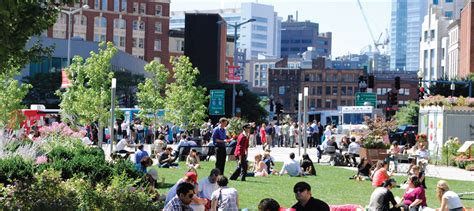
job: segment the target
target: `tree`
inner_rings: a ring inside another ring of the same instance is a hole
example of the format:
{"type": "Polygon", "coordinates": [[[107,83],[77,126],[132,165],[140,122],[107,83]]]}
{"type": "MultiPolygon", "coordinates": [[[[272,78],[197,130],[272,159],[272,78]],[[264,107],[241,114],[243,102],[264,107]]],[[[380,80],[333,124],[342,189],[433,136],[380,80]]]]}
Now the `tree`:
{"type": "Polygon", "coordinates": [[[68,3],[72,3],[76,1],[74,0],[42,1],[30,1],[4,0],[0,4],[0,30],[0,43],[2,43],[2,47],[0,49],[0,72],[11,70],[16,66],[22,66],[41,55],[47,54],[51,52],[52,48],[44,48],[41,44],[37,43],[30,49],[25,49],[25,46],[31,36],[39,35],[55,23],[59,13],[58,6],[68,3]]]}
{"type": "Polygon", "coordinates": [[[48,108],[58,108],[59,102],[59,97],[54,93],[59,89],[61,85],[61,72],[50,72],[48,73],[40,73],[23,78],[22,82],[27,83],[32,85],[32,89],[29,90],[28,94],[23,101],[25,105],[38,104],[44,104],[48,108]]]}
{"type": "Polygon", "coordinates": [[[117,50],[110,41],[106,44],[103,42],[99,44],[99,53],[91,52],[90,57],[85,60],[79,56],[75,56],[71,65],[66,71],[71,81],[72,86],[66,89],[66,92],[62,93],[57,92],[61,99],[60,107],[65,115],[63,115],[63,121],[74,123],[78,123],[82,125],[88,125],[97,122],[99,130],[99,141],[102,141],[102,127],[107,124],[110,119],[111,89],[110,89],[113,72],[111,72],[111,59],[116,54],[117,50]]]}
{"type": "Polygon", "coordinates": [[[195,86],[196,79],[199,74],[199,70],[197,68],[193,68],[189,58],[185,56],[180,56],[177,60],[171,59],[174,74],[173,76],[174,82],[170,83],[166,86],[165,120],[175,124],[186,129],[192,129],[200,126],[203,120],[207,115],[206,113],[207,109],[206,105],[208,98],[206,94],[206,89],[200,86],[195,86]]]}
{"type": "Polygon", "coordinates": [[[165,102],[163,96],[165,91],[167,80],[169,76],[169,72],[164,65],[159,63],[155,61],[153,61],[145,66],[145,71],[146,71],[152,74],[152,78],[147,78],[144,83],[138,84],[138,89],[137,96],[140,110],[139,113],[140,118],[145,119],[149,114],[153,114],[153,124],[155,125],[155,129],[158,124],[157,114],[160,109],[164,109],[165,102]]]}
{"type": "Polygon", "coordinates": [[[3,71],[5,72],[0,73],[0,82],[1,86],[0,95],[0,133],[3,133],[4,128],[18,128],[21,117],[19,110],[23,108],[22,102],[23,98],[27,95],[28,91],[31,87],[31,85],[24,83],[19,85],[19,81],[15,80],[14,77],[18,72],[18,67],[15,69],[8,69],[3,71]]]}
{"type": "Polygon", "coordinates": [[[397,123],[397,125],[414,125],[418,124],[418,122],[419,104],[413,101],[409,101],[408,105],[405,107],[401,107],[399,111],[398,110],[394,117],[397,123]]]}

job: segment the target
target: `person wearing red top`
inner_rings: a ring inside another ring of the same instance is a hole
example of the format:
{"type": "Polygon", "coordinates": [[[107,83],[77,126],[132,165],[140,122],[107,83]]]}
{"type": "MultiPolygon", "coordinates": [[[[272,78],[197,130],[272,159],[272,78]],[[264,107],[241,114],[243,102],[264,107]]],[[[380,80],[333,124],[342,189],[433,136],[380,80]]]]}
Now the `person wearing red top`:
{"type": "Polygon", "coordinates": [[[260,128],[260,133],[261,141],[263,149],[264,151],[266,147],[266,133],[265,128],[266,130],[266,124],[264,123],[263,122],[260,128]]]}
{"type": "Polygon", "coordinates": [[[251,125],[249,124],[244,124],[243,128],[243,132],[239,135],[237,139],[237,143],[234,154],[237,159],[238,157],[238,165],[236,169],[229,179],[233,180],[236,180],[241,174],[241,180],[244,181],[247,173],[247,159],[249,144],[249,140],[251,125]]]}

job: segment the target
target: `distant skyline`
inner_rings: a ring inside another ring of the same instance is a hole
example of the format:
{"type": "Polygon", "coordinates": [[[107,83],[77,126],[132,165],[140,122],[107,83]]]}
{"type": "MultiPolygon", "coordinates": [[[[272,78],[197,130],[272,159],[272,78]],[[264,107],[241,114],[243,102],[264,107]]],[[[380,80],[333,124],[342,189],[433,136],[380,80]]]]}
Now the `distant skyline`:
{"type": "MultiPolygon", "coordinates": [[[[373,43],[358,4],[356,0],[255,0],[253,1],[245,0],[171,0],[171,11],[196,10],[221,9],[228,8],[238,8],[242,2],[251,2],[270,5],[274,5],[275,11],[285,22],[290,14],[296,19],[296,11],[298,11],[298,21],[303,21],[307,20],[318,23],[320,32],[332,32],[332,48],[333,58],[351,53],[359,53],[364,48],[373,43]]],[[[386,36],[385,29],[390,30],[391,6],[391,0],[360,0],[376,40],[379,37],[380,33],[384,33],[381,40],[386,36]]]]}

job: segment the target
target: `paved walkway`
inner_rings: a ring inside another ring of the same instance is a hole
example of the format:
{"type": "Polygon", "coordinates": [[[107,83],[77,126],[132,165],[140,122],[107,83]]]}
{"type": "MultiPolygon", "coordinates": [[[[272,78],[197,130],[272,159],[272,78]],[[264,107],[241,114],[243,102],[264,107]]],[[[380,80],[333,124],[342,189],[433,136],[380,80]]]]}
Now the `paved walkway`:
{"type": "MultiPolygon", "coordinates": [[[[454,167],[439,166],[432,165],[428,165],[426,172],[426,176],[445,179],[454,180],[470,181],[474,181],[474,171],[468,171],[454,167]]],[[[271,154],[277,162],[282,162],[289,158],[289,154],[292,152],[295,153],[297,160],[304,153],[304,149],[292,148],[283,148],[276,147],[271,149],[271,154]]],[[[249,153],[249,160],[254,161],[254,156],[258,153],[263,153],[263,150],[261,146],[258,146],[254,148],[250,148],[249,153]]],[[[316,152],[316,148],[307,149],[307,154],[309,154],[311,159],[315,162],[317,161],[316,152]]],[[[110,145],[106,144],[102,146],[108,160],[109,158],[110,145]]],[[[328,156],[323,156],[321,165],[328,165],[328,156]]],[[[408,164],[399,164],[399,169],[408,169],[408,164]]],[[[150,145],[145,145],[145,150],[151,153],[150,145]]],[[[356,171],[356,168],[346,167],[338,167],[343,168],[356,171]]],[[[174,148],[176,148],[176,145],[170,145],[174,148]]],[[[214,160],[214,157],[210,158],[214,160]]]]}

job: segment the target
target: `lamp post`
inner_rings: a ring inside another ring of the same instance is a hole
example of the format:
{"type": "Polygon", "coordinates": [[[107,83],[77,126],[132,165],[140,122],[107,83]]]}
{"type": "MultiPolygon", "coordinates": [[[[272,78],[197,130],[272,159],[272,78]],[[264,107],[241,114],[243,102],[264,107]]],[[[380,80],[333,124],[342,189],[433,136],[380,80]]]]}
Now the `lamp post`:
{"type": "Polygon", "coordinates": [[[67,66],[71,65],[70,64],[70,47],[72,28],[72,15],[73,15],[83,10],[84,9],[89,9],[89,6],[86,4],[85,3],[82,7],[74,10],[70,7],[69,10],[61,10],[59,11],[67,15],[68,15],[68,33],[67,31],[68,37],[67,35],[68,39],[67,62],[67,66]]]}
{"type": "Polygon", "coordinates": [[[304,87],[304,91],[303,106],[303,118],[304,132],[303,130],[304,136],[304,140],[303,138],[304,146],[304,154],[308,153],[307,152],[307,133],[306,129],[307,115],[307,107],[308,89],[309,89],[308,87],[304,87]]]}
{"type": "Polygon", "coordinates": [[[454,97],[455,86],[454,81],[453,81],[450,86],[451,93],[451,97],[454,97]]]}
{"type": "MultiPolygon", "coordinates": [[[[238,51],[237,46],[237,29],[241,26],[248,23],[256,21],[256,19],[253,19],[253,18],[246,21],[239,23],[230,24],[223,21],[219,21],[216,23],[225,23],[229,26],[233,27],[234,29],[234,59],[233,57],[234,63],[234,67],[236,67],[238,64],[237,60],[238,58],[238,54],[237,56],[238,51]]],[[[232,98],[232,116],[235,116],[235,100],[236,94],[235,87],[235,83],[233,83],[232,98]]],[[[234,75],[235,73],[235,69],[234,70],[234,75]]]]}
{"type": "Polygon", "coordinates": [[[112,78],[111,89],[111,111],[110,128],[110,152],[111,154],[113,150],[114,136],[114,120],[115,104],[115,100],[116,82],[116,78],[112,78]]]}
{"type": "Polygon", "coordinates": [[[421,100],[423,95],[424,90],[422,82],[423,76],[424,75],[422,70],[421,67],[417,74],[419,81],[419,100],[421,100]]]}
{"type": "MultiPolygon", "coordinates": [[[[301,106],[303,95],[302,93],[298,93],[298,113],[297,122],[298,120],[297,127],[301,122],[301,106]]],[[[301,138],[302,134],[300,133],[299,132],[297,137],[298,145],[298,155],[301,156],[301,138]]],[[[302,128],[298,127],[298,131],[300,131],[300,129],[302,128]]]]}

